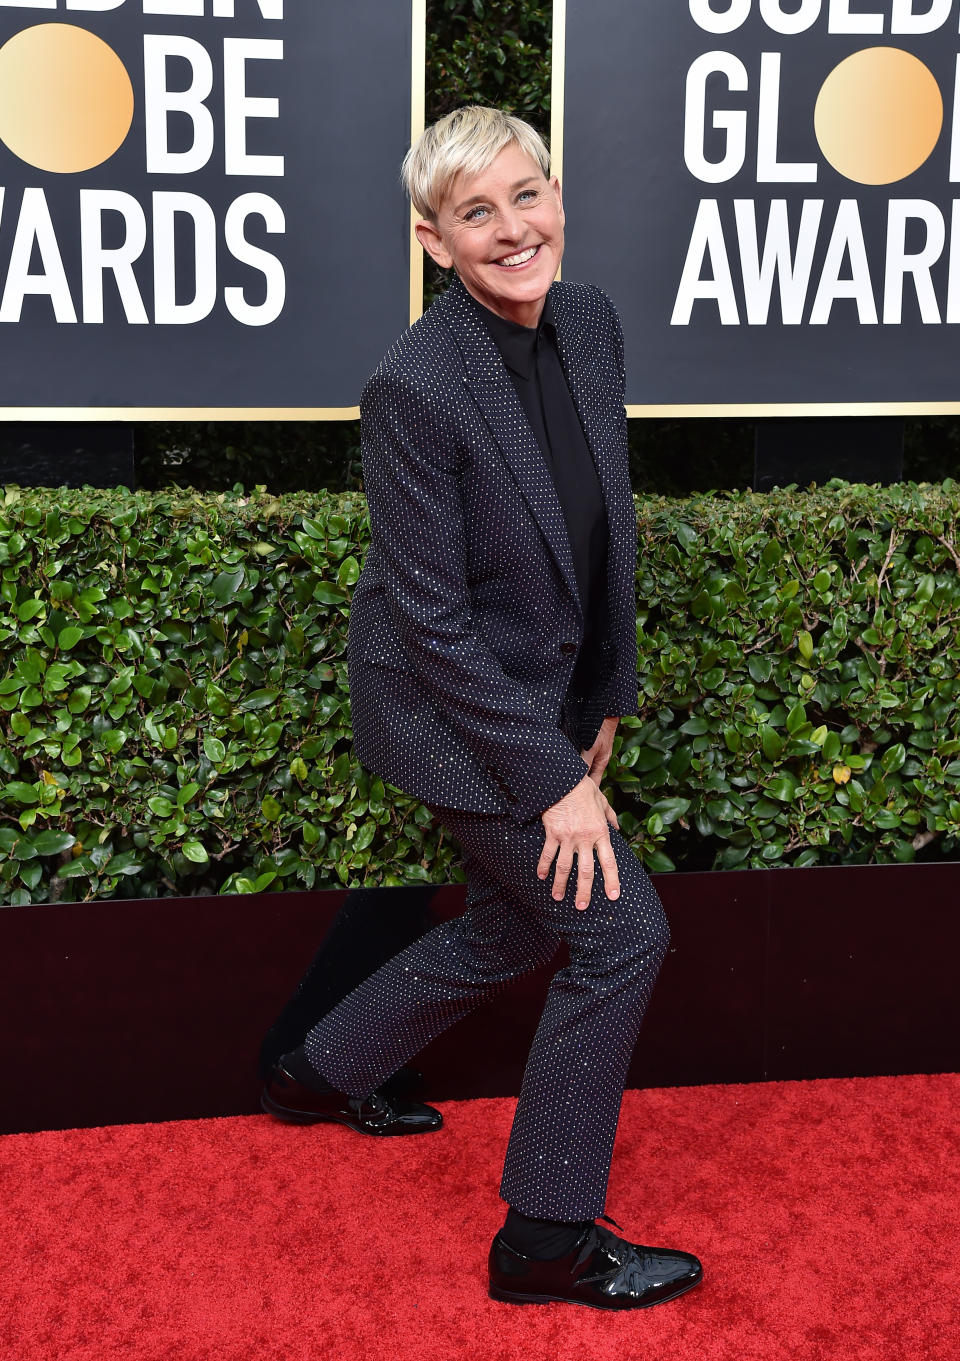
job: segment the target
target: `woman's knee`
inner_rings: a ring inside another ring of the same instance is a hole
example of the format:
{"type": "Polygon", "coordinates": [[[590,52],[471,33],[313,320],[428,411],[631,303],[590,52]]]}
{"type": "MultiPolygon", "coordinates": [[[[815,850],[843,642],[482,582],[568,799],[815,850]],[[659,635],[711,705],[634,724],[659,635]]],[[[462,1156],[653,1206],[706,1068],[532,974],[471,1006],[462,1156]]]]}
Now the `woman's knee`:
{"type": "Polygon", "coordinates": [[[617,858],[620,871],[620,896],[614,901],[603,898],[610,910],[604,913],[610,936],[608,945],[621,955],[633,959],[638,969],[644,971],[659,970],[670,945],[670,927],[660,899],[648,875],[636,856],[619,835],[615,834],[621,844],[617,849],[617,858]]]}
{"type": "Polygon", "coordinates": [[[639,962],[645,962],[657,969],[662,965],[670,944],[670,930],[668,921],[659,897],[648,878],[642,891],[629,890],[621,895],[622,931],[626,943],[639,962]]]}

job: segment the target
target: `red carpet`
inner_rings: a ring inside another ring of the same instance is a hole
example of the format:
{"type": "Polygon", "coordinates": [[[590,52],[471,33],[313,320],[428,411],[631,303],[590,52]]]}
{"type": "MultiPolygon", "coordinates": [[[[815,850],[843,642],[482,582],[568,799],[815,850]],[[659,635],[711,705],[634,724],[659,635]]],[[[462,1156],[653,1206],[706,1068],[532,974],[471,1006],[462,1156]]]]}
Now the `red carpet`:
{"type": "Polygon", "coordinates": [[[640,1241],[694,1250],[705,1262],[704,1284],[677,1301],[621,1317],[564,1305],[518,1307],[492,1303],[485,1295],[485,1253],[502,1214],[495,1190],[513,1102],[488,1100],[445,1105],[446,1129],[435,1135],[378,1142],[335,1127],[285,1127],[264,1116],[9,1136],[0,1140],[4,1230],[0,1261],[0,1356],[11,1361],[200,1361],[360,1361],[497,1361],[502,1357],[534,1361],[720,1361],[955,1361],[960,1355],[960,1208],[956,1117],[960,1076],[942,1075],[637,1091],[626,1095],[607,1210],[640,1241]]]}

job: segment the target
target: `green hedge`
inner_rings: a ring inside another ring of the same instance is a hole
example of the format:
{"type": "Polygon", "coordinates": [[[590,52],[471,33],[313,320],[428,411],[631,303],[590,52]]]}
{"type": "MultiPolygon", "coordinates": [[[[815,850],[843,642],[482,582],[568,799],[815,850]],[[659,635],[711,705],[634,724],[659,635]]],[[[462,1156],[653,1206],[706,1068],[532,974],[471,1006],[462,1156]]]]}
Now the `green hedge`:
{"type": "Polygon", "coordinates": [[[645,707],[623,744],[614,781],[633,804],[625,825],[655,868],[719,867],[913,861],[919,852],[949,858],[960,837],[960,561],[957,529],[960,487],[949,480],[939,487],[904,483],[884,490],[835,482],[811,492],[738,493],[676,502],[648,499],[640,505],[639,650],[645,707]]]}
{"type": "MultiPolygon", "coordinates": [[[[7,903],[449,880],[459,877],[455,856],[418,805],[365,774],[352,759],[344,650],[348,603],[366,541],[366,508],[359,494],[134,493],[10,488],[0,511],[0,896],[7,903]]],[[[953,855],[960,832],[960,558],[956,542],[960,489],[949,481],[941,486],[853,487],[837,483],[811,492],[638,501],[640,540],[638,644],[645,699],[642,715],[624,720],[608,783],[625,831],[651,869],[900,861],[953,855]]]]}

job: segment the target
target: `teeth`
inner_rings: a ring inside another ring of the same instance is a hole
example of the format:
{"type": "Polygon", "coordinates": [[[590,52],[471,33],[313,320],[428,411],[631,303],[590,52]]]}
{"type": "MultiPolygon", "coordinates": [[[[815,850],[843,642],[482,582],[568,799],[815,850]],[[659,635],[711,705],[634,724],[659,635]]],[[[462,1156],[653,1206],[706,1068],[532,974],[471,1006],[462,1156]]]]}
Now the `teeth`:
{"type": "Polygon", "coordinates": [[[536,254],[538,247],[534,246],[521,253],[502,259],[498,263],[504,266],[515,266],[524,263],[530,259],[536,254]]]}

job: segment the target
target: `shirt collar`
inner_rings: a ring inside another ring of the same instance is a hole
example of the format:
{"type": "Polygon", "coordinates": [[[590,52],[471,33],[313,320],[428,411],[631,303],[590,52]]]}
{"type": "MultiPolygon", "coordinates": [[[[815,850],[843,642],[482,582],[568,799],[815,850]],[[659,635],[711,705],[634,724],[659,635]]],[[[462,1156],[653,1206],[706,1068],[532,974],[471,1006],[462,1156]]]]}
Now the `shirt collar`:
{"type": "Polygon", "coordinates": [[[552,328],[555,334],[556,325],[551,296],[548,291],[539,323],[536,327],[526,327],[499,316],[486,307],[468,293],[487,327],[508,369],[525,379],[532,379],[535,373],[538,347],[544,335],[545,328],[552,328]]]}

